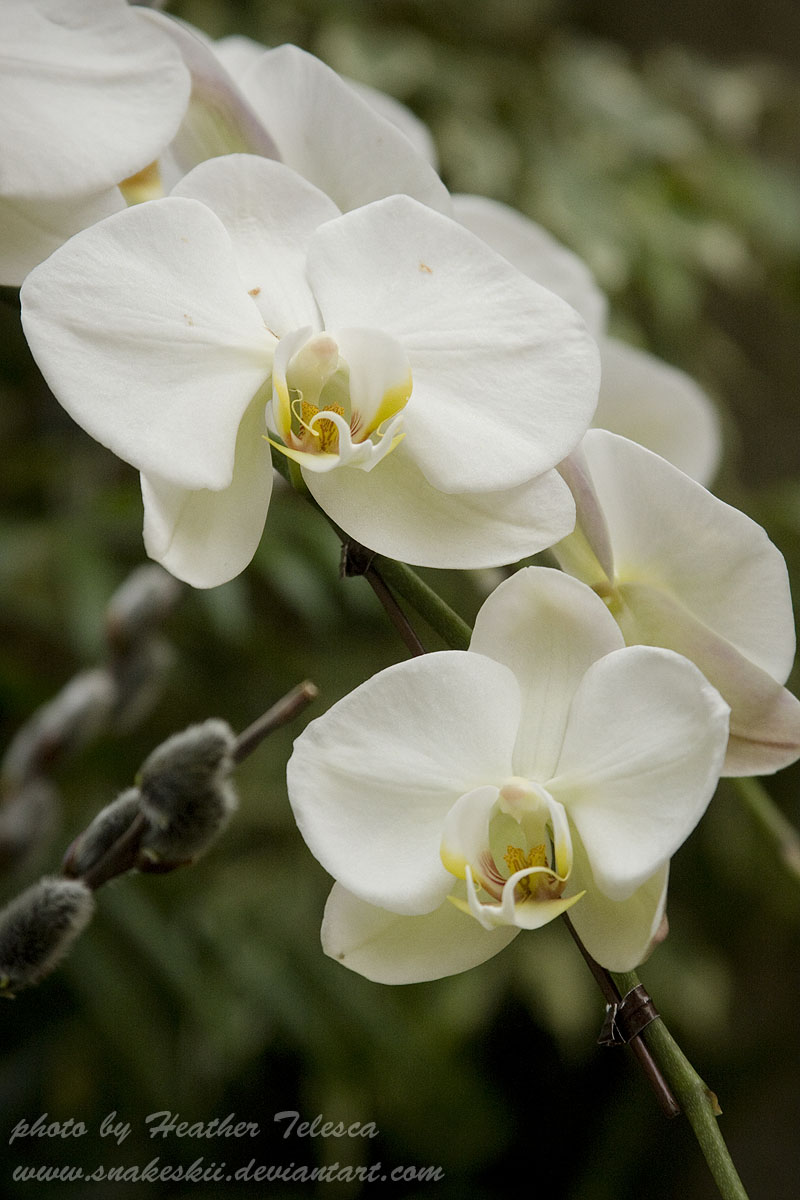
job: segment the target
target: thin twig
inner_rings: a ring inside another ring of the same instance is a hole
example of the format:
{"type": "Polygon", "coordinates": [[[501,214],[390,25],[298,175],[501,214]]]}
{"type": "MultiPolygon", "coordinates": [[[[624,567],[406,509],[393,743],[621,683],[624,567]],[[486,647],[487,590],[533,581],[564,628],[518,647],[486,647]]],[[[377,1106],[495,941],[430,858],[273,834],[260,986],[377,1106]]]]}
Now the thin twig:
{"type": "MultiPolygon", "coordinates": [[[[667,1117],[672,1118],[680,1114],[681,1109],[661,1071],[640,1034],[630,1038],[628,1044],[638,1060],[654,1092],[662,1110],[667,1117]]],[[[593,959],[582,942],[568,916],[564,914],[563,919],[574,941],[598,984],[607,1004],[612,1005],[619,1004],[623,997],[609,972],[593,959]]]]}
{"type": "Polygon", "coordinates": [[[414,657],[425,654],[426,650],[411,624],[377,569],[371,564],[364,572],[364,577],[370,585],[406,646],[414,657]]]}
{"type": "Polygon", "coordinates": [[[377,554],[352,538],[342,535],[342,549],[340,573],[343,577],[362,576],[367,580],[401,638],[413,656],[419,656],[427,652],[408,618],[398,603],[393,593],[375,564],[377,554]]]}
{"type": "Polygon", "coordinates": [[[233,752],[233,758],[236,763],[240,763],[254,751],[264,738],[276,729],[292,720],[310,703],[319,696],[318,687],[307,679],[295,687],[241,733],[237,737],[233,752]]]}
{"type": "Polygon", "coordinates": [[[381,556],[375,556],[374,562],[388,586],[413,608],[442,639],[450,649],[465,650],[469,647],[472,631],[469,625],[413,570],[407,564],[381,556]]]}

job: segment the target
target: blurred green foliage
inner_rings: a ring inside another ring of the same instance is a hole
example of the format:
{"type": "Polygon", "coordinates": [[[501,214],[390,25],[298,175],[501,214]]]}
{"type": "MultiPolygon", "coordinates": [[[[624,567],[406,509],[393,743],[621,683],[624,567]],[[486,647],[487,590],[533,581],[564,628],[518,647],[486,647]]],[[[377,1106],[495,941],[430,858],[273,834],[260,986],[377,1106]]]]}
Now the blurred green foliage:
{"type": "MultiPolygon", "coordinates": [[[[167,877],[127,877],[99,893],[99,915],[56,976],[4,1009],[3,1129],[42,1113],[82,1119],[91,1131],[81,1140],[18,1140],[5,1151],[4,1185],[14,1164],[191,1162],[200,1155],[236,1168],[249,1162],[435,1164],[446,1171],[442,1183],[394,1185],[394,1195],[495,1198],[515,1189],[571,1200],[703,1200],[716,1194],[685,1121],[666,1126],[631,1060],[593,1045],[604,1013],[591,980],[560,927],[521,937],[497,959],[461,977],[397,990],[374,986],[323,957],[317,936],[328,882],[294,829],[282,781],[285,762],[301,722],[274,735],[239,771],[242,809],[221,844],[194,868],[167,877]],[[193,1121],[229,1113],[261,1125],[262,1137],[235,1144],[147,1140],[144,1116],[163,1108],[193,1121]],[[285,1110],[377,1124],[379,1139],[283,1139],[272,1114],[285,1110]],[[134,1130],[121,1147],[102,1142],[96,1130],[112,1110],[134,1130]]],[[[348,75],[395,94],[431,125],[449,187],[505,199],[545,225],[586,259],[611,297],[613,329],[694,373],[720,404],[728,449],[717,491],[764,523],[784,552],[800,598],[800,468],[797,403],[800,380],[800,74],[774,57],[753,57],[746,43],[715,61],[669,38],[634,43],[627,20],[598,22],[591,6],[548,0],[489,0],[469,8],[452,0],[298,0],[243,4],[214,0],[177,0],[169,9],[215,36],[241,32],[268,44],[294,40],[348,75]]],[[[687,1054],[721,1097],[725,1136],[755,1200],[791,1200],[800,1178],[797,1007],[800,891],[726,785],[674,865],[670,909],[672,935],[644,969],[644,979],[687,1054]]],[[[122,788],[157,741],[194,720],[217,714],[241,729],[300,679],[311,676],[323,692],[308,718],[405,652],[362,580],[339,580],[336,539],[296,496],[282,489],[273,502],[265,538],[251,569],[224,588],[187,594],[167,630],[177,657],[160,706],[124,739],[105,738],[56,771],[63,798],[61,825],[28,873],[7,880],[7,894],[57,863],[67,842],[122,788]]],[[[0,304],[0,340],[5,348],[0,385],[0,721],[4,741],[79,669],[101,657],[102,610],[112,590],[143,557],[137,475],[77,429],[48,394],[26,351],[13,294],[0,304]]],[[[18,1184],[4,1194],[189,1196],[197,1186],[18,1184]]],[[[450,603],[471,619],[488,585],[486,579],[431,574],[450,603]]],[[[787,814],[800,825],[799,770],[793,767],[768,784],[787,814]]],[[[264,1191],[286,1197],[329,1193],[325,1185],[273,1185],[264,1191]]],[[[207,1185],[209,1196],[241,1195],[241,1185],[207,1185]]],[[[359,1186],[336,1185],[336,1195],[358,1196],[359,1186]]]]}

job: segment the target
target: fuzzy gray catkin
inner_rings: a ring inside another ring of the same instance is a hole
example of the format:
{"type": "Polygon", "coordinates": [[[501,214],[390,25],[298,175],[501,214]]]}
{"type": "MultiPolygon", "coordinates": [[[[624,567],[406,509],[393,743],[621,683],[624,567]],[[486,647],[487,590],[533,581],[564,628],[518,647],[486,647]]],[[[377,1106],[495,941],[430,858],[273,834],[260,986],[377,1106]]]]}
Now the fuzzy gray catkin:
{"type": "Polygon", "coordinates": [[[194,859],[208,847],[225,825],[238,803],[230,777],[234,768],[233,751],[236,738],[227,723],[218,719],[210,719],[169,738],[151,754],[142,766],[138,782],[141,795],[141,810],[149,819],[150,829],[141,843],[145,854],[157,861],[177,863],[194,859]]]}
{"type": "Polygon", "coordinates": [[[64,856],[63,870],[71,877],[81,876],[89,872],[114,844],[128,829],[140,811],[140,794],[138,788],[131,788],[123,792],[116,800],[101,810],[86,829],[73,842],[64,856]]]}
{"type": "Polygon", "coordinates": [[[0,913],[0,995],[11,996],[23,988],[37,983],[53,970],[88,923],[94,910],[94,895],[82,881],[56,877],[45,877],[14,899],[0,913]]]}

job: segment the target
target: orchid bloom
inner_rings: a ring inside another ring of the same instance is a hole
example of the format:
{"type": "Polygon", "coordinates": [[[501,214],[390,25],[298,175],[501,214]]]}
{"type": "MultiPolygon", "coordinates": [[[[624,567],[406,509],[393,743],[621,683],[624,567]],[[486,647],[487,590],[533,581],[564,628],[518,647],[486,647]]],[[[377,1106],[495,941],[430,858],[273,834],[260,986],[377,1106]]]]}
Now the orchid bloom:
{"type": "Polygon", "coordinates": [[[506,205],[478,196],[458,195],[453,197],[453,216],[536,281],[563,297],[582,315],[600,348],[602,368],[599,402],[592,425],[618,433],[651,449],[703,484],[708,484],[715,474],[721,454],[721,440],[716,413],[708,397],[688,375],[652,355],[606,334],[606,299],[598,289],[586,265],[539,226],[506,205]]]}
{"type": "Polygon", "coordinates": [[[552,549],[563,568],[592,587],[602,597],[617,620],[627,643],[669,647],[694,661],[731,707],[730,742],[723,775],[749,775],[775,772],[800,757],[800,703],[784,686],[794,660],[795,636],[788,577],[783,557],[760,526],[736,509],[722,502],[666,461],[634,443],[605,431],[589,430],[579,450],[561,467],[577,501],[578,523],[575,532],[552,549]]]}
{"type": "Polygon", "coordinates": [[[174,43],[138,9],[121,0],[5,0],[0,9],[0,107],[4,115],[0,131],[0,283],[17,287],[31,268],[74,233],[125,207],[119,184],[146,169],[173,138],[185,113],[190,87],[189,74],[174,43]]]}
{"type": "Polygon", "coordinates": [[[18,287],[27,273],[74,233],[134,203],[160,198],[194,166],[219,155],[244,152],[282,160],[332,197],[342,211],[393,194],[406,194],[448,213],[451,199],[430,162],[422,127],[401,105],[357,85],[348,85],[320,61],[294,46],[248,48],[248,70],[241,67],[241,52],[228,72],[213,45],[200,31],[159,12],[115,0],[8,0],[1,13],[0,94],[8,117],[0,134],[0,283],[18,287]]]}
{"type": "Polygon", "coordinates": [[[564,537],[574,525],[574,502],[555,466],[579,443],[595,407],[598,374],[597,351],[577,314],[556,296],[529,280],[454,221],[402,195],[341,215],[331,199],[284,165],[264,158],[234,155],[201,164],[167,198],[132,207],[77,235],[29,276],[22,291],[23,325],[34,354],[58,400],[89,433],[141,471],[147,552],[176,575],[201,588],[226,581],[246,567],[262,534],[273,480],[267,436],[278,453],[293,460],[312,496],[344,531],[380,553],[422,565],[477,567],[514,561],[564,537]]]}
{"type": "Polygon", "coordinates": [[[536,929],[566,910],[590,954],[611,970],[630,970],[648,955],[663,921],[669,859],[698,822],[715,790],[728,736],[728,707],[691,662],[667,650],[624,646],[621,632],[597,594],[559,570],[527,567],[500,585],[479,612],[469,651],[431,653],[387,668],[338,702],[298,737],[288,768],[289,797],[300,830],[315,857],[336,880],[326,907],[322,936],[325,952],[372,980],[389,983],[418,982],[462,971],[495,955],[522,929],[536,929]]]}

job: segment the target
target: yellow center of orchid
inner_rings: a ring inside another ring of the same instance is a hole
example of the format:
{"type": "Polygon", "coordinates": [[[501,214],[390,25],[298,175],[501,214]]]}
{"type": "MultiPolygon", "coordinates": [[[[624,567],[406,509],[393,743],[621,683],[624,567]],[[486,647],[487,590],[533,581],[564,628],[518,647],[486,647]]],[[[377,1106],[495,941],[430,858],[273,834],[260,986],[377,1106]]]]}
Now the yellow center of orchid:
{"type": "MultiPolygon", "coordinates": [[[[370,468],[397,445],[403,436],[399,429],[403,410],[411,394],[412,382],[407,360],[394,342],[387,349],[386,338],[377,333],[377,349],[369,343],[368,332],[355,346],[356,358],[350,363],[341,355],[337,340],[328,333],[311,334],[303,342],[301,331],[284,339],[277,349],[273,373],[272,429],[282,438],[280,443],[270,438],[272,446],[312,471],[325,470],[340,463],[370,468]]],[[[348,344],[353,348],[353,330],[348,344]]]]}
{"type": "MultiPolygon", "coordinates": [[[[560,881],[553,881],[550,875],[537,872],[524,877],[516,884],[516,898],[518,902],[528,899],[535,899],[560,895],[564,887],[564,883],[560,881]]],[[[545,843],[538,843],[526,853],[522,848],[509,844],[503,857],[509,871],[509,876],[527,868],[539,867],[550,868],[545,843]]]]}
{"type": "Polygon", "coordinates": [[[475,918],[487,930],[509,923],[532,930],[575,904],[584,893],[564,896],[572,872],[573,854],[566,810],[543,786],[522,777],[507,778],[499,789],[487,784],[462,795],[451,808],[445,820],[440,847],[440,860],[448,872],[465,883],[465,896],[457,890],[448,895],[452,905],[475,918]]]}
{"type": "Polygon", "coordinates": [[[303,449],[325,453],[337,453],[339,442],[339,430],[332,420],[322,417],[311,425],[312,420],[322,412],[333,412],[342,417],[346,416],[343,405],[333,404],[320,408],[305,400],[294,401],[295,406],[299,405],[299,422],[304,434],[298,437],[298,441],[303,443],[303,449]]]}

